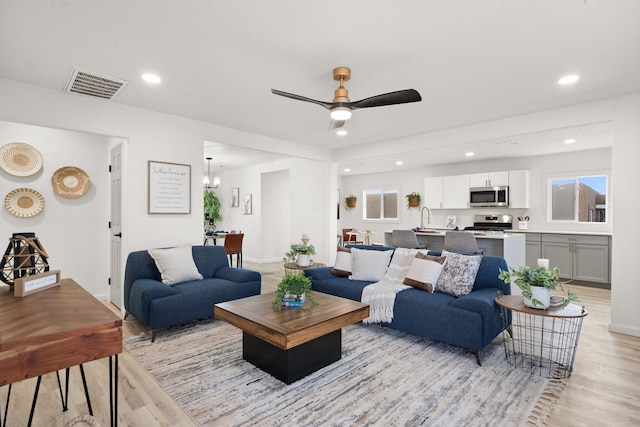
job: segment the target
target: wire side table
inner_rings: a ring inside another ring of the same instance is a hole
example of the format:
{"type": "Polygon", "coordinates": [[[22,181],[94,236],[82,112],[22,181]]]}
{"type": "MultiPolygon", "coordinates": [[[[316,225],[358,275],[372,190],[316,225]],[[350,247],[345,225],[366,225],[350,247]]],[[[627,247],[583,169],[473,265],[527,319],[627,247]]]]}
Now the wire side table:
{"type": "Polygon", "coordinates": [[[529,308],[522,302],[522,296],[508,295],[495,298],[496,304],[501,307],[501,317],[503,324],[503,341],[506,359],[513,366],[549,378],[566,378],[571,375],[583,319],[588,314],[583,307],[571,303],[567,308],[559,307],[551,307],[545,310],[529,308]]]}
{"type": "Polygon", "coordinates": [[[314,262],[310,265],[309,266],[301,267],[296,263],[294,262],[290,262],[292,263],[285,263],[284,265],[285,273],[286,275],[298,273],[296,272],[300,271],[305,270],[307,269],[325,267],[325,264],[321,263],[314,262]]]}

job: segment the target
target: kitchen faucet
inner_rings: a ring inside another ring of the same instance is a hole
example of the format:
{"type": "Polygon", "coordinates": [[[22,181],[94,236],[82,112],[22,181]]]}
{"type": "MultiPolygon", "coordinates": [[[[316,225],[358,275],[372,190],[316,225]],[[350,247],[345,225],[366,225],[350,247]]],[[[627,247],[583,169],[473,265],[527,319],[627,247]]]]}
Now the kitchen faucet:
{"type": "Polygon", "coordinates": [[[423,218],[424,220],[424,212],[425,208],[427,210],[428,220],[427,224],[430,224],[431,222],[431,216],[429,208],[427,206],[423,206],[421,210],[421,219],[420,228],[423,229],[424,227],[423,218]]]}

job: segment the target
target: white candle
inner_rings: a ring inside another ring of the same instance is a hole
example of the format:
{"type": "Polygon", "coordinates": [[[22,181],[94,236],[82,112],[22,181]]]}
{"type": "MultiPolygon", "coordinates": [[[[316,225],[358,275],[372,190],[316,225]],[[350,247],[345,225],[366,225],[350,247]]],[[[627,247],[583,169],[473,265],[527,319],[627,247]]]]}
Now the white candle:
{"type": "Polygon", "coordinates": [[[549,268],[549,259],[537,259],[537,266],[539,267],[543,267],[547,269],[549,268]]]}
{"type": "Polygon", "coordinates": [[[309,236],[307,232],[304,232],[302,235],[302,239],[309,239],[309,236]]]}

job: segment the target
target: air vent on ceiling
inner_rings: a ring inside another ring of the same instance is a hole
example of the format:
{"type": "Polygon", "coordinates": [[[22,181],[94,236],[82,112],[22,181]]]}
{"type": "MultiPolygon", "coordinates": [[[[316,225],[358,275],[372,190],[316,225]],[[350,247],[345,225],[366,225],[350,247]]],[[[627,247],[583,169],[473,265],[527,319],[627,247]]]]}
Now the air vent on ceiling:
{"type": "Polygon", "coordinates": [[[130,82],[125,80],[115,78],[94,73],[76,68],[75,67],[65,89],[66,92],[74,93],[97,97],[105,99],[112,99],[130,82]]]}

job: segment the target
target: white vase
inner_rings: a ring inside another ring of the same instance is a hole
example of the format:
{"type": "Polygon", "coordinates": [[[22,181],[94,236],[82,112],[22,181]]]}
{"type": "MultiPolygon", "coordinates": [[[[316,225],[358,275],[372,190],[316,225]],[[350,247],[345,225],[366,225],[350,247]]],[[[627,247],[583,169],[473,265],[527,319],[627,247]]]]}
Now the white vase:
{"type": "Polygon", "coordinates": [[[532,295],[531,299],[523,296],[523,301],[525,305],[532,308],[541,309],[547,309],[550,305],[550,290],[544,287],[538,286],[531,286],[532,295]],[[538,304],[536,305],[533,304],[532,299],[539,301],[542,305],[538,304]]]}
{"type": "Polygon", "coordinates": [[[300,267],[307,267],[311,265],[311,261],[310,256],[309,254],[298,254],[298,258],[297,263],[300,267]]]}

